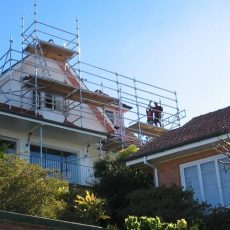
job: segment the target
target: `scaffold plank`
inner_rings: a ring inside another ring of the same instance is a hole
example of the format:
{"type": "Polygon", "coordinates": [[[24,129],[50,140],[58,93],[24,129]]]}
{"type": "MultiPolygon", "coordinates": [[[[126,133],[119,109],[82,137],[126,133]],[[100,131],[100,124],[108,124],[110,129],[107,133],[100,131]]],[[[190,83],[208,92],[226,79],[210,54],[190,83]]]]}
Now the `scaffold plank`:
{"type": "MultiPolygon", "coordinates": [[[[37,77],[37,83],[39,92],[40,91],[45,92],[56,95],[61,96],[67,99],[84,103],[85,104],[90,104],[98,106],[103,106],[108,105],[117,107],[118,101],[116,98],[111,97],[107,95],[102,94],[83,89],[76,88],[66,83],[57,81],[53,79],[40,77],[37,77]]],[[[25,78],[24,76],[25,86],[29,88],[33,88],[35,84],[35,77],[31,76],[26,76],[25,78]]]]}
{"type": "MultiPolygon", "coordinates": [[[[51,42],[48,42],[40,40],[39,39],[37,47],[39,54],[43,56],[57,61],[64,62],[65,62],[73,56],[76,52],[72,50],[58,45],[51,42]]],[[[35,53],[35,48],[32,46],[30,45],[25,48],[25,51],[29,52],[33,54],[35,53]]]]}
{"type": "Polygon", "coordinates": [[[159,136],[163,133],[167,131],[168,130],[161,127],[159,127],[145,123],[142,122],[138,123],[138,122],[128,127],[127,130],[134,133],[139,133],[139,127],[141,131],[141,134],[148,136],[150,136],[154,137],[159,136]]]}
{"type": "Polygon", "coordinates": [[[120,151],[122,148],[122,144],[120,143],[122,143],[120,139],[114,138],[116,139],[106,140],[104,144],[103,142],[103,146],[102,149],[105,151],[120,151]]]}

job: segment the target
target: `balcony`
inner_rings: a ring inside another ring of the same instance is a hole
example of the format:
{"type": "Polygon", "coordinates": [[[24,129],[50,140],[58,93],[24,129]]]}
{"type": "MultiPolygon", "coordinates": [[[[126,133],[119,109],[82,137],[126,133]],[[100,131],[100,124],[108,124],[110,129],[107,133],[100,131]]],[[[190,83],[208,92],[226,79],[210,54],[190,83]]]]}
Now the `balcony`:
{"type": "Polygon", "coordinates": [[[37,164],[42,166],[42,168],[55,170],[56,171],[60,174],[61,178],[68,181],[69,183],[90,186],[92,183],[94,178],[93,169],[92,167],[82,165],[78,165],[78,164],[52,160],[46,159],[42,159],[38,157],[34,157],[30,156],[28,161],[32,164],[37,164]]]}
{"type": "MultiPolygon", "coordinates": [[[[53,160],[37,157],[26,155],[20,154],[20,158],[23,159],[27,160],[28,162],[32,164],[36,164],[42,166],[42,168],[47,169],[54,170],[54,172],[56,172],[60,175],[61,179],[66,180],[71,184],[74,184],[87,186],[91,186],[94,180],[94,172],[92,167],[61,161],[53,160]]],[[[8,152],[8,154],[14,154],[9,152],[8,152]]]]}

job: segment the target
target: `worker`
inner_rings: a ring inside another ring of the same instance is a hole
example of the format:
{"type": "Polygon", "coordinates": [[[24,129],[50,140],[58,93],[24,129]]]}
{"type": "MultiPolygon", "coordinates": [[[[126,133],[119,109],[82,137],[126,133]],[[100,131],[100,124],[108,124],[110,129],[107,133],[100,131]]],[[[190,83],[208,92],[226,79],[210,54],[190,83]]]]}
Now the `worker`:
{"type": "Polygon", "coordinates": [[[151,105],[152,101],[150,101],[147,108],[146,109],[147,122],[148,124],[153,125],[153,107],[151,105]]]}
{"type": "Polygon", "coordinates": [[[154,102],[155,106],[156,107],[152,107],[153,113],[154,113],[154,117],[153,124],[154,122],[155,126],[158,126],[158,122],[160,127],[162,126],[161,124],[161,120],[163,109],[157,102],[154,102]]]}

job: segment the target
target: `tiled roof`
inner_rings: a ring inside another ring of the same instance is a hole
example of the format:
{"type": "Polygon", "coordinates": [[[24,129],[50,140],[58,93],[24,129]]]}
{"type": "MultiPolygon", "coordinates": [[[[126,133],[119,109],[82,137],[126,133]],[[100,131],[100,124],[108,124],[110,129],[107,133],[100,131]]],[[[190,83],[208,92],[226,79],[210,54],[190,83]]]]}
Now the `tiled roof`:
{"type": "Polygon", "coordinates": [[[154,139],[141,148],[137,153],[127,158],[127,161],[133,159],[163,151],[173,148],[181,146],[195,142],[215,136],[223,134],[230,132],[230,105],[229,107],[205,114],[194,118],[187,123],[181,127],[164,133],[161,136],[154,139]]]}

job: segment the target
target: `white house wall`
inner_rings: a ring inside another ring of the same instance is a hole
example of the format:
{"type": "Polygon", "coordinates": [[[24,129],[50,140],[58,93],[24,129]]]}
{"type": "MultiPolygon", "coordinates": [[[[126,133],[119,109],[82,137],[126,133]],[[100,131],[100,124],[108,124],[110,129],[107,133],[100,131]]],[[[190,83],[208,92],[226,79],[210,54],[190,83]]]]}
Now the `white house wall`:
{"type": "MultiPolygon", "coordinates": [[[[0,82],[1,90],[7,93],[6,96],[2,93],[0,97],[0,102],[3,103],[7,101],[7,98],[10,99],[10,88],[12,93],[11,96],[11,105],[17,107],[21,108],[21,92],[22,82],[20,82],[20,79],[26,76],[33,75],[35,74],[35,60],[33,56],[29,56],[24,59],[22,68],[21,63],[16,64],[13,68],[11,75],[12,82],[10,79],[10,73],[5,73],[6,77],[2,77],[0,82]],[[5,84],[7,77],[9,81],[5,84]],[[23,74],[20,74],[22,70],[23,74]]],[[[104,126],[103,121],[99,121],[94,112],[88,105],[84,104],[80,107],[79,102],[74,102],[69,99],[69,103],[71,103],[72,107],[77,106],[69,111],[69,116],[67,116],[67,120],[78,126],[104,132],[106,131],[104,126]],[[82,114],[82,121],[80,118],[82,114]]],[[[37,66],[46,63],[47,67],[49,70],[49,76],[47,71],[42,72],[42,68],[40,67],[37,68],[38,72],[38,76],[47,77],[54,80],[64,83],[71,84],[64,71],[60,67],[60,65],[64,65],[64,63],[59,63],[49,59],[44,59],[38,58],[37,61],[37,66]],[[38,60],[41,59],[39,62],[38,60]]],[[[46,119],[63,123],[65,119],[65,117],[62,111],[53,110],[44,106],[44,94],[42,91],[41,95],[43,106],[38,110],[38,114],[42,115],[46,119]]],[[[33,91],[28,89],[24,88],[23,92],[24,96],[22,100],[22,108],[29,110],[33,110],[33,91]]],[[[73,70],[70,69],[69,71],[76,76],[73,70]]],[[[86,89],[86,86],[81,83],[82,88],[86,89]]],[[[103,115],[103,111],[97,107],[95,108],[101,111],[103,115]]]]}
{"type": "MultiPolygon", "coordinates": [[[[48,138],[44,131],[43,138],[43,146],[46,147],[58,150],[61,150],[69,152],[76,153],[78,158],[76,164],[80,167],[79,174],[79,184],[86,185],[91,182],[89,177],[86,182],[85,174],[90,172],[91,176],[93,173],[93,167],[95,160],[99,158],[99,152],[97,149],[97,145],[91,144],[89,149],[86,144],[81,144],[80,140],[76,140],[76,142],[68,141],[68,137],[62,140],[53,138],[49,136],[48,138]]],[[[39,129],[33,132],[28,140],[28,133],[18,130],[4,129],[0,127],[0,139],[4,139],[14,141],[16,141],[17,145],[16,153],[23,159],[27,159],[30,154],[30,145],[35,145],[40,146],[40,142],[41,140],[39,134],[39,129]]]]}

